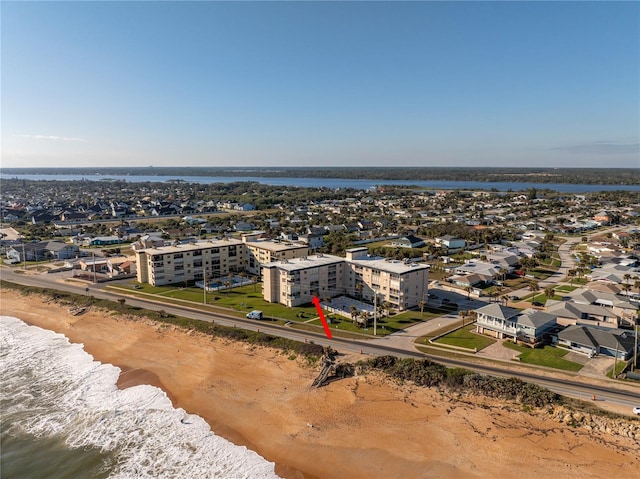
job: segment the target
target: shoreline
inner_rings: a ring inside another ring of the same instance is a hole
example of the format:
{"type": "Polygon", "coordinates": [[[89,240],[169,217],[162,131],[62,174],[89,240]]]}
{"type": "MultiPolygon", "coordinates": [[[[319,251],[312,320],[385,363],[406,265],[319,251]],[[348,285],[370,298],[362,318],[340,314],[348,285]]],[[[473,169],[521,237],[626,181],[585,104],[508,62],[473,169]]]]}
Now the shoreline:
{"type": "Polygon", "coordinates": [[[14,291],[0,290],[1,314],[20,318],[27,323],[64,334],[74,343],[83,343],[86,351],[98,361],[113,364],[121,369],[117,387],[124,388],[140,384],[151,384],[165,391],[175,406],[204,418],[216,435],[253,450],[275,465],[275,473],[286,479],[420,477],[466,478],[501,475],[505,478],[533,477],[542,474],[578,474],[585,478],[616,474],[618,478],[634,477],[640,462],[640,447],[632,439],[593,434],[523,412],[516,405],[480,398],[460,398],[455,400],[437,391],[394,384],[372,374],[333,382],[321,389],[309,389],[317,369],[304,367],[281,352],[218,339],[145,320],[133,320],[106,312],[92,311],[80,316],[71,316],[63,306],[45,302],[33,293],[26,299],[14,291]]]}

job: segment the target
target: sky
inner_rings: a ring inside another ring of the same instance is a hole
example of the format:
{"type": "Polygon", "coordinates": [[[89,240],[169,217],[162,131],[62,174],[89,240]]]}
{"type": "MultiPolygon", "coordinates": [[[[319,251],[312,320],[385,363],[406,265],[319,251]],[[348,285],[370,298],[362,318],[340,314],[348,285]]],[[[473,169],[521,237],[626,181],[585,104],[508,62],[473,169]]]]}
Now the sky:
{"type": "Polygon", "coordinates": [[[128,166],[381,166],[640,167],[640,3],[635,1],[569,2],[532,1],[468,2],[150,2],[15,2],[3,0],[0,6],[1,36],[1,167],[128,166]]]}

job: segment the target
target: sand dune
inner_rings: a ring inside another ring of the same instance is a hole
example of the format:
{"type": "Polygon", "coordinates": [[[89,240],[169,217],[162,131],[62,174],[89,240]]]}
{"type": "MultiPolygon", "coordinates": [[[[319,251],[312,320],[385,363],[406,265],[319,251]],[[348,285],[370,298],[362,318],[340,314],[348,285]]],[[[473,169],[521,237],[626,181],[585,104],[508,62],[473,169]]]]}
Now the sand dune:
{"type": "Polygon", "coordinates": [[[362,376],[333,382],[318,390],[309,387],[317,371],[280,352],[211,338],[142,320],[134,320],[108,313],[92,311],[80,316],[71,316],[64,307],[51,303],[46,304],[36,295],[25,297],[3,289],[0,293],[2,315],[16,316],[32,324],[65,334],[73,342],[84,343],[86,350],[98,360],[120,366],[123,370],[119,385],[125,387],[141,383],[156,385],[166,390],[175,405],[205,418],[217,434],[249,447],[276,464],[276,472],[287,478],[457,478],[484,477],[519,478],[527,477],[636,478],[640,469],[640,446],[635,439],[588,432],[582,428],[573,428],[548,418],[522,412],[518,405],[486,399],[470,398],[453,399],[438,391],[394,384],[375,375],[362,376]]]}

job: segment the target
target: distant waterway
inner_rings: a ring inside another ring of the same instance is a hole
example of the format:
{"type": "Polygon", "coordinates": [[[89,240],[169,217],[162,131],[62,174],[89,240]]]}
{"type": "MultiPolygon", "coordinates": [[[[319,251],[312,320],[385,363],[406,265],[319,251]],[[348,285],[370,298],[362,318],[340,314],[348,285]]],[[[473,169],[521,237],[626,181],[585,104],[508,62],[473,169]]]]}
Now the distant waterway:
{"type": "Polygon", "coordinates": [[[519,191],[535,188],[552,190],[564,193],[580,193],[604,191],[640,191],[640,185],[605,185],[550,183],[512,182],[447,181],[427,180],[386,180],[323,178],[265,177],[183,176],[110,175],[90,175],[14,174],[10,175],[0,172],[0,178],[5,179],[15,178],[28,180],[45,181],[79,181],[83,180],[98,181],[120,180],[133,183],[146,182],[163,182],[179,180],[189,183],[211,184],[218,183],[247,182],[256,182],[267,185],[318,188],[340,189],[349,188],[363,190],[370,190],[382,185],[401,186],[415,186],[423,188],[439,190],[478,190],[519,191]]]}

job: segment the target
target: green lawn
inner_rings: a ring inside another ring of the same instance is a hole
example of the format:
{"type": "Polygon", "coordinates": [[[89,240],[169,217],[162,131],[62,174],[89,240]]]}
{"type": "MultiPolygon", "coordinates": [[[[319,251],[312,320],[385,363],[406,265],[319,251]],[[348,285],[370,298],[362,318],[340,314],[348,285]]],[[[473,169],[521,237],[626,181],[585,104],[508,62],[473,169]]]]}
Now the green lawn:
{"type": "Polygon", "coordinates": [[[433,342],[465,348],[472,350],[477,349],[478,351],[496,342],[496,340],[489,337],[477,334],[471,331],[475,329],[475,324],[471,324],[446,335],[433,342]]]}
{"type": "MultiPolygon", "coordinates": [[[[289,308],[283,305],[266,302],[262,297],[261,287],[259,283],[257,286],[251,285],[234,288],[222,291],[207,293],[207,304],[240,312],[244,315],[254,309],[263,311],[265,318],[276,318],[284,320],[303,321],[318,316],[315,308],[312,304],[304,307],[289,308]]],[[[203,304],[204,294],[202,289],[194,287],[181,288],[175,285],[158,287],[153,287],[147,284],[143,284],[141,289],[127,288],[131,294],[145,293],[156,295],[160,301],[164,298],[192,302],[199,305],[203,304]]]]}
{"type": "MultiPolygon", "coordinates": [[[[383,336],[397,332],[413,325],[419,323],[437,316],[438,314],[427,312],[425,308],[425,313],[421,316],[420,311],[410,311],[389,317],[378,318],[377,325],[377,336],[383,336]]],[[[353,323],[349,318],[331,314],[325,317],[332,322],[329,327],[345,331],[357,332],[363,334],[373,335],[373,321],[371,320],[369,327],[365,329],[361,328],[353,323]]],[[[318,319],[307,324],[321,326],[321,321],[318,319]]]]}
{"type": "Polygon", "coordinates": [[[569,371],[578,371],[584,366],[564,359],[563,358],[570,351],[546,345],[544,348],[533,348],[517,345],[510,341],[504,341],[503,344],[505,347],[521,352],[519,358],[521,362],[531,364],[569,371]]]}
{"type": "MultiPolygon", "coordinates": [[[[627,363],[625,361],[621,361],[619,360],[616,365],[615,368],[615,374],[617,375],[621,373],[625,368],[627,363]]],[[[606,373],[607,377],[612,378],[614,377],[614,369],[613,367],[606,373]]]]}
{"type": "Polygon", "coordinates": [[[578,288],[573,286],[567,285],[556,286],[555,290],[561,292],[571,292],[578,288]]]}

